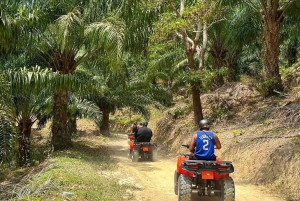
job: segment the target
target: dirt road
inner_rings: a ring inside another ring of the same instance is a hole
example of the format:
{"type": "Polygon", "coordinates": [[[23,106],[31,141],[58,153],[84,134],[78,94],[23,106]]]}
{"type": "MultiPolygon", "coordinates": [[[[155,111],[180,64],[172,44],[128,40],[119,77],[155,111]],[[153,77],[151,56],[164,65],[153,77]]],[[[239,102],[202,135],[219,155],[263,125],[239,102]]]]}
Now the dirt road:
{"type": "MultiPolygon", "coordinates": [[[[117,163],[119,167],[120,174],[128,181],[135,185],[135,189],[132,193],[137,201],[176,201],[177,197],[174,192],[174,186],[173,182],[174,172],[176,168],[176,156],[166,156],[159,152],[159,160],[156,162],[141,161],[134,164],[127,156],[128,151],[127,136],[119,134],[112,138],[108,146],[111,156],[117,163]]],[[[246,184],[239,183],[235,182],[236,201],[282,201],[282,199],[273,196],[267,193],[262,187],[246,184]]],[[[213,198],[202,197],[194,196],[193,201],[199,200],[204,201],[213,201],[213,198]]]]}

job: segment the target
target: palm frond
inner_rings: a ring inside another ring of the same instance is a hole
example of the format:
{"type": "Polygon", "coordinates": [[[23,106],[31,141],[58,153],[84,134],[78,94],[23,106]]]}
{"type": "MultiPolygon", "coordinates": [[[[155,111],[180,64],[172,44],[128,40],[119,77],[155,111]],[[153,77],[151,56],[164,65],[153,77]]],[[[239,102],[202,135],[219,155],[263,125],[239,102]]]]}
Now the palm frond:
{"type": "Polygon", "coordinates": [[[75,111],[76,117],[83,118],[89,118],[93,120],[99,126],[102,120],[102,113],[97,105],[94,103],[85,99],[81,99],[71,94],[68,107],[73,109],[75,111]]]}
{"type": "Polygon", "coordinates": [[[10,83],[7,82],[2,74],[0,74],[0,95],[1,93],[0,102],[0,165],[4,162],[10,162],[13,156],[13,148],[16,137],[16,129],[14,125],[15,125],[13,121],[15,115],[14,114],[13,106],[12,105],[11,87],[10,83]]]}
{"type": "Polygon", "coordinates": [[[110,17],[99,22],[95,22],[91,24],[88,25],[85,30],[85,36],[90,38],[93,42],[93,44],[97,44],[97,46],[103,47],[108,53],[112,59],[110,60],[113,64],[112,66],[116,68],[118,63],[122,57],[123,51],[123,44],[125,32],[125,22],[114,17],[110,17]]]}

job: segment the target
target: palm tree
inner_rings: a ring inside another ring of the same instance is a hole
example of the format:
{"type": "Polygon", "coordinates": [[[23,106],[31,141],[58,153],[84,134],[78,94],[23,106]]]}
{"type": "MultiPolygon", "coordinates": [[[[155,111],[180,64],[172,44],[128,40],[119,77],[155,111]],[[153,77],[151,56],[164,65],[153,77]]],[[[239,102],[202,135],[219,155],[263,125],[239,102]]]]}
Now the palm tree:
{"type": "MultiPolygon", "coordinates": [[[[264,87],[265,95],[270,95],[274,94],[274,90],[279,90],[279,91],[283,89],[281,77],[279,73],[279,63],[278,65],[280,51],[279,44],[280,26],[284,19],[285,15],[299,16],[300,2],[295,0],[286,1],[280,0],[275,0],[271,1],[265,0],[246,0],[241,4],[244,6],[246,6],[253,10],[260,15],[262,25],[263,35],[262,37],[263,51],[262,57],[264,66],[263,83],[264,87]]],[[[240,5],[240,1],[232,0],[219,0],[220,5],[224,5],[228,4],[233,6],[240,5]]]]}
{"type": "Polygon", "coordinates": [[[186,83],[182,82],[181,75],[186,74],[183,72],[186,72],[188,67],[186,56],[182,50],[181,44],[176,41],[167,43],[153,40],[150,44],[151,47],[149,52],[151,53],[149,58],[150,62],[150,66],[147,70],[147,80],[154,80],[157,84],[157,82],[162,83],[163,81],[163,85],[173,97],[173,94],[177,92],[180,87],[186,87],[186,83]]]}
{"type": "Polygon", "coordinates": [[[99,127],[102,121],[102,114],[99,108],[94,102],[89,101],[85,99],[80,98],[80,96],[76,96],[73,94],[71,94],[69,99],[68,110],[67,115],[68,113],[68,132],[72,135],[76,134],[77,130],[77,118],[87,118],[92,119],[99,127]]]}
{"type": "Polygon", "coordinates": [[[300,42],[299,44],[300,39],[299,35],[300,31],[298,24],[300,17],[299,15],[297,16],[290,15],[284,18],[283,26],[280,37],[282,40],[281,44],[284,44],[281,46],[281,50],[283,58],[287,60],[287,66],[289,67],[296,63],[299,56],[298,52],[300,47],[300,42]]]}
{"type": "Polygon", "coordinates": [[[4,75],[1,72],[0,77],[0,95],[1,93],[0,102],[0,165],[3,163],[7,163],[12,161],[13,155],[13,149],[15,142],[16,134],[16,130],[14,122],[15,114],[15,112],[13,108],[11,89],[11,84],[6,80],[4,75]]]}
{"type": "Polygon", "coordinates": [[[152,105],[159,107],[163,102],[167,103],[171,100],[165,90],[150,84],[145,80],[143,76],[130,75],[129,70],[130,68],[126,65],[131,65],[130,57],[123,57],[123,61],[119,71],[116,73],[109,68],[109,64],[105,62],[101,59],[98,63],[90,62],[80,67],[76,73],[76,74],[80,74],[80,77],[84,77],[89,79],[89,88],[88,93],[81,95],[96,104],[102,112],[102,120],[99,126],[101,135],[108,136],[110,135],[109,124],[109,119],[110,113],[112,113],[118,109],[129,108],[134,112],[143,115],[145,119],[149,119],[149,111],[148,106],[152,105]]]}
{"type": "Polygon", "coordinates": [[[5,55],[14,49],[16,45],[18,40],[18,36],[22,34],[22,28],[20,23],[18,23],[18,19],[15,17],[17,13],[20,6],[18,1],[17,1],[4,0],[0,2],[0,55],[5,55]]]}
{"type": "MultiPolygon", "coordinates": [[[[122,43],[124,31],[124,24],[115,17],[110,17],[106,18],[101,21],[85,25],[84,21],[84,17],[79,8],[74,8],[72,11],[65,15],[61,15],[56,21],[55,23],[50,25],[46,33],[40,33],[44,41],[43,46],[40,46],[39,50],[46,64],[51,68],[53,72],[58,72],[63,77],[66,75],[70,75],[75,71],[78,66],[93,56],[93,55],[106,52],[107,57],[111,59],[111,66],[116,67],[118,66],[118,62],[122,49],[122,43]]],[[[67,111],[69,99],[68,94],[69,89],[68,86],[60,85],[58,82],[54,97],[53,121],[52,128],[52,142],[55,150],[58,149],[63,149],[72,146],[71,137],[67,129],[67,111]]]]}
{"type": "Polygon", "coordinates": [[[236,68],[239,61],[242,55],[243,49],[245,49],[249,46],[255,46],[258,40],[260,30],[258,25],[259,23],[259,17],[253,17],[256,13],[250,13],[248,9],[238,8],[227,10],[226,14],[229,18],[234,20],[225,20],[220,22],[213,25],[209,31],[209,52],[212,59],[212,65],[213,69],[217,71],[221,69],[222,67],[226,67],[227,72],[227,76],[218,75],[216,81],[221,83],[214,83],[218,85],[223,83],[226,79],[229,81],[233,81],[237,79],[238,73],[242,70],[236,68]]]}
{"type": "Polygon", "coordinates": [[[17,125],[18,129],[18,139],[19,145],[18,158],[20,166],[26,165],[31,163],[30,152],[30,147],[31,129],[34,123],[38,120],[38,116],[40,115],[41,111],[39,107],[40,103],[45,102],[46,97],[52,92],[46,88],[48,81],[47,79],[49,71],[41,69],[37,67],[36,68],[28,69],[24,68],[16,71],[14,70],[8,70],[6,73],[9,82],[12,83],[12,91],[14,106],[16,114],[15,121],[17,125]]]}

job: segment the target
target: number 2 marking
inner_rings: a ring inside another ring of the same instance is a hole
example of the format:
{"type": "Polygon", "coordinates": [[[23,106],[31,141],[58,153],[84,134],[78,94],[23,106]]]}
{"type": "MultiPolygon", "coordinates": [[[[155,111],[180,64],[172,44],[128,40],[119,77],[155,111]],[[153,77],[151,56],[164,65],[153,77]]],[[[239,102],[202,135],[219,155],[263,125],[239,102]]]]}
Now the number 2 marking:
{"type": "Polygon", "coordinates": [[[209,141],[207,140],[203,140],[203,142],[204,146],[203,144],[203,150],[208,150],[209,141]]]}

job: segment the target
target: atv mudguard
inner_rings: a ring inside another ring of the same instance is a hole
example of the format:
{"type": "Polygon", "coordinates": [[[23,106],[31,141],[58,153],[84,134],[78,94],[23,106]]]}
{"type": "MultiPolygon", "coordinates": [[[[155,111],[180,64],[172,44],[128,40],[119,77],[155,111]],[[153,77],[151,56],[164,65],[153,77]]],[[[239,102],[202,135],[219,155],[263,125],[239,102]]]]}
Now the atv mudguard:
{"type": "Polygon", "coordinates": [[[182,169],[181,166],[181,165],[184,161],[189,160],[189,155],[183,154],[184,155],[180,155],[177,160],[177,171],[179,174],[188,175],[189,177],[193,177],[194,174],[192,172],[188,172],[188,171],[182,169]]]}

